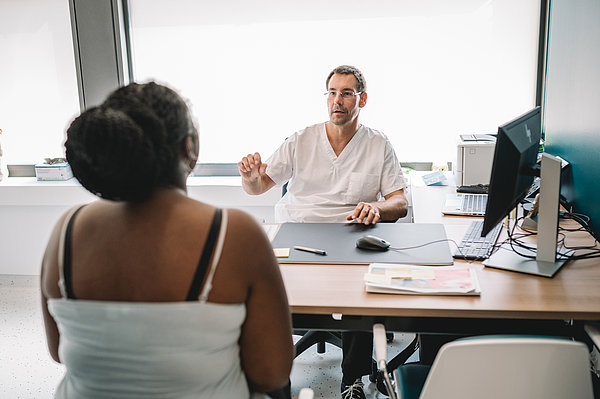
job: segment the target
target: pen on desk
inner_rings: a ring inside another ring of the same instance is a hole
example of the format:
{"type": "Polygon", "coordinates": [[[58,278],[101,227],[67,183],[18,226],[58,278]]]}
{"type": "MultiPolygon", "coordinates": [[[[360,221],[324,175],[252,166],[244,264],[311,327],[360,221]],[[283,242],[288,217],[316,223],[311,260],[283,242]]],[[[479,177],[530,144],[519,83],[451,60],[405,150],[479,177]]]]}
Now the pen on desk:
{"type": "Polygon", "coordinates": [[[317,254],[321,255],[325,255],[327,254],[325,250],[317,249],[310,248],[301,246],[294,246],[293,248],[297,250],[314,253],[317,254]]]}

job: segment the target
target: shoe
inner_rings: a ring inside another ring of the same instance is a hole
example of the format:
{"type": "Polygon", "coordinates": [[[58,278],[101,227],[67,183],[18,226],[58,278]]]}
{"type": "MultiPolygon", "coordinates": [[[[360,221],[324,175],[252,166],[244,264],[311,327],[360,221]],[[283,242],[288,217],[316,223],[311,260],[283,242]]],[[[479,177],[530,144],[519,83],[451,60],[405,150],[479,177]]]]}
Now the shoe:
{"type": "Polygon", "coordinates": [[[341,395],[342,399],[366,399],[366,397],[363,389],[364,385],[362,382],[362,379],[358,378],[352,385],[345,385],[342,381],[341,388],[341,395]]]}

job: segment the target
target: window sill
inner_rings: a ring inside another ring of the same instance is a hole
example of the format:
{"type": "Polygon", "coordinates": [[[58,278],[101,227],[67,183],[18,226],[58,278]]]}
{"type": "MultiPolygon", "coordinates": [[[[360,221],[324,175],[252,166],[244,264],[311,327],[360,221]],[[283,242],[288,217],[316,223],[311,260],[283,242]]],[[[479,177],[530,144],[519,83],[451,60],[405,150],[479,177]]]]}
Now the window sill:
{"type": "MultiPolygon", "coordinates": [[[[63,181],[39,181],[34,177],[10,177],[0,181],[0,206],[34,206],[38,205],[49,206],[72,206],[77,204],[91,202],[97,198],[88,192],[74,179],[63,181]]],[[[187,184],[189,196],[194,199],[224,207],[273,206],[280,198],[281,194],[279,190],[274,189],[269,192],[259,196],[251,196],[245,193],[241,187],[241,181],[239,176],[194,176],[188,178],[187,184]]]]}

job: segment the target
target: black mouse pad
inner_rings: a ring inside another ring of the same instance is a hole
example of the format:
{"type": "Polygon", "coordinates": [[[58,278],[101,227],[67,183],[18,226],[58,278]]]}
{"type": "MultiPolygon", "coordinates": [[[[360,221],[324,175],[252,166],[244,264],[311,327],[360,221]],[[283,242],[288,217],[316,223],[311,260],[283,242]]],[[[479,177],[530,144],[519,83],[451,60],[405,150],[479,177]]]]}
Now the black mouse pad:
{"type": "Polygon", "coordinates": [[[427,265],[453,265],[453,260],[447,240],[441,242],[447,238],[443,224],[415,223],[379,223],[373,226],[367,226],[355,223],[283,223],[272,242],[273,248],[290,248],[289,258],[278,258],[279,263],[311,263],[334,264],[367,264],[376,262],[427,265]],[[424,244],[433,243],[416,248],[395,250],[391,249],[383,252],[356,248],[356,240],[365,235],[373,235],[384,239],[390,243],[392,248],[403,248],[419,246],[424,244]],[[293,246],[300,246],[327,251],[326,256],[303,251],[295,250],[293,246]]]}

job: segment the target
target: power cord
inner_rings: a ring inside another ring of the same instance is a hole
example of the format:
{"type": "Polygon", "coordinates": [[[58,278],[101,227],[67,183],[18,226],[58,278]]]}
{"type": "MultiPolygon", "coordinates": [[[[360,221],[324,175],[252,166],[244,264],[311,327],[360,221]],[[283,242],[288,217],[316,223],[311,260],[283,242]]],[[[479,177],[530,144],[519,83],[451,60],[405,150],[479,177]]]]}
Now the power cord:
{"type": "MultiPolygon", "coordinates": [[[[567,256],[560,254],[557,255],[557,260],[565,261],[596,258],[600,257],[600,248],[598,248],[598,243],[589,224],[590,218],[586,215],[565,212],[561,215],[563,219],[571,219],[579,223],[581,227],[574,229],[570,229],[559,227],[557,245],[566,249],[571,249],[581,251],[587,250],[589,252],[567,256]],[[565,244],[566,236],[564,232],[573,232],[576,231],[587,231],[594,239],[594,245],[570,247],[565,244]]],[[[530,259],[535,259],[537,256],[523,253],[518,249],[524,249],[535,253],[536,248],[522,241],[523,238],[532,236],[538,233],[520,228],[523,233],[516,233],[515,231],[523,217],[519,217],[514,222],[512,229],[509,226],[509,222],[507,222],[507,232],[510,248],[520,256],[530,259]]]]}
{"type": "Polygon", "coordinates": [[[461,255],[464,256],[464,254],[461,250],[459,245],[457,244],[455,240],[446,238],[448,239],[444,239],[436,240],[426,243],[414,246],[406,247],[391,247],[387,248],[390,250],[397,251],[397,252],[402,251],[420,248],[426,246],[442,242],[449,242],[453,243],[456,247],[456,248],[461,255]]]}

